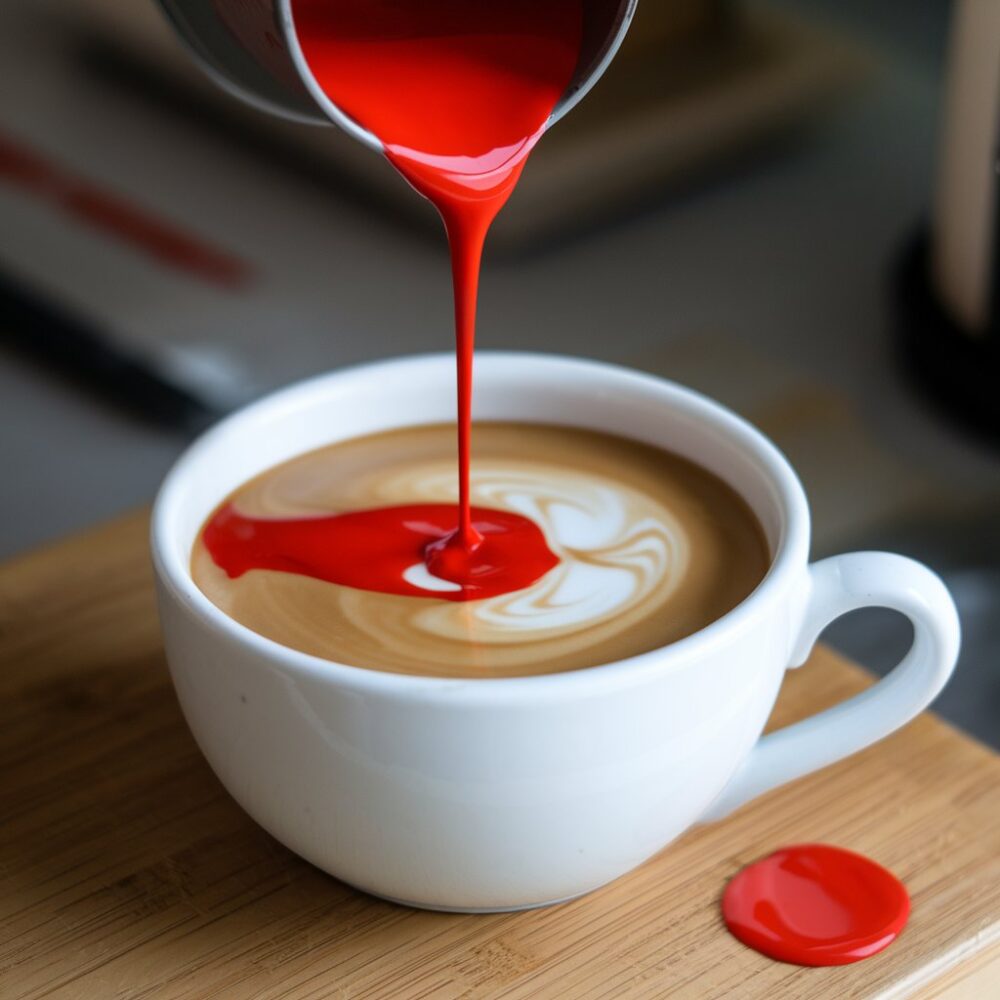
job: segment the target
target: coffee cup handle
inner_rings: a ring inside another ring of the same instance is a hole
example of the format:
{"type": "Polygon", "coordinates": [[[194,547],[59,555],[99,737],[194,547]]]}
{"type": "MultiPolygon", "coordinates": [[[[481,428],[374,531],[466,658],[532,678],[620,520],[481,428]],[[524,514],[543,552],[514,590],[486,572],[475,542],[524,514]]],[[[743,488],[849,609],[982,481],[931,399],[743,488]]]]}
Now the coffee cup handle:
{"type": "Polygon", "coordinates": [[[960,625],[954,602],[939,577],[922,564],[902,556],[877,552],[862,552],[828,558],[810,566],[806,611],[790,661],[793,668],[804,664],[823,629],[845,613],[865,607],[883,607],[899,611],[911,620],[914,630],[913,644],[904,658],[886,677],[865,691],[825,711],[761,738],[741,767],[704,816],[704,821],[719,820],[763,793],[852,755],[894,732],[923,710],[938,694],[954,670],[959,650],[960,625]]]}

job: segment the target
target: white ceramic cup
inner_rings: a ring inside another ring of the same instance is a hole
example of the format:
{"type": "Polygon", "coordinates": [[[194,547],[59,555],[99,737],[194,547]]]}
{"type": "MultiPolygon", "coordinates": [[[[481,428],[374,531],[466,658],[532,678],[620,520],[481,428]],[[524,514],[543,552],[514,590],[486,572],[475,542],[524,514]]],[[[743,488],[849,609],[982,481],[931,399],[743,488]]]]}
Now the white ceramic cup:
{"type": "Polygon", "coordinates": [[[188,569],[192,547],[206,515],[234,488],[277,463],[319,446],[387,429],[454,420],[454,358],[450,355],[409,358],[324,375],[278,393],[225,420],[195,443],[170,472],[155,504],[152,539],[166,652],[182,709],[204,754],[226,788],[253,818],[288,847],[326,871],[371,893],[422,907],[471,911],[509,910],[556,902],[587,892],[638,866],[694,823],[721,818],[757,795],[862,749],[903,725],[932,701],[955,667],[960,628],[952,600],[937,575],[909,559],[882,553],[851,554],[808,565],[809,513],[801,485],[780,452],[753,427],[712,401],[667,381],[600,363],[541,355],[483,353],[477,358],[476,419],[553,423],[612,432],[678,452],[721,476],[748,500],[766,531],[773,556],[770,572],[752,595],[730,613],[688,638],[642,656],[575,672],[515,679],[454,680],[371,671],[314,658],[272,642],[228,618],[198,590],[188,569]],[[823,627],[849,610],[867,606],[897,608],[914,623],[914,645],[896,669],[870,690],[805,721],[760,738],[787,668],[802,664],[823,627]]]}

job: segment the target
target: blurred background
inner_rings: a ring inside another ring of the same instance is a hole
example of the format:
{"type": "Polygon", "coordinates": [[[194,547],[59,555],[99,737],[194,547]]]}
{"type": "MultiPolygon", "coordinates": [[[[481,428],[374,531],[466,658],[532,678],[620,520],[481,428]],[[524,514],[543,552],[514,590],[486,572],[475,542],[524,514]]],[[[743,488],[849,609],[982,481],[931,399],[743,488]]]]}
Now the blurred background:
{"type": "MultiPolygon", "coordinates": [[[[1000,34],[985,43],[997,56],[956,88],[954,72],[980,58],[948,42],[959,7],[984,10],[996,0],[643,0],[624,50],[594,92],[543,141],[490,243],[481,298],[480,346],[575,353],[641,367],[701,389],[753,420],[785,450],[802,475],[815,512],[814,556],[857,547],[891,548],[923,559],[942,572],[959,600],[967,640],[960,671],[937,705],[944,716],[1000,746],[1000,438],[992,409],[1000,396],[995,248],[980,232],[975,267],[959,254],[958,277],[981,273],[978,292],[926,281],[929,219],[991,218],[983,232],[1000,233],[996,185],[969,209],[970,178],[996,177],[996,133],[976,126],[983,113],[1000,119],[1000,34]],[[958,201],[941,196],[945,174],[958,201]]],[[[0,559],[149,501],[166,469],[194,432],[230,408],[301,377],[357,361],[451,347],[451,300],[445,243],[431,209],[410,193],[386,163],[335,130],[270,119],[218,92],[189,60],[150,0],[4,0],[0,20],[0,445],[0,559]]],[[[861,612],[841,620],[827,638],[870,667],[887,670],[908,645],[908,626],[891,613],[861,612]]]]}

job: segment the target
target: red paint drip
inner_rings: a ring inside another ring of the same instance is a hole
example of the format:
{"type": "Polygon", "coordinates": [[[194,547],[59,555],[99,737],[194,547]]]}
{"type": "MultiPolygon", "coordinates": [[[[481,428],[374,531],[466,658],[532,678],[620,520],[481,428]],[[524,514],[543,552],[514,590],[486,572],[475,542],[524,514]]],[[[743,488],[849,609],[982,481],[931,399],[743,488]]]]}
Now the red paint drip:
{"type": "Polygon", "coordinates": [[[244,287],[252,277],[251,269],[247,263],[211,246],[141,208],[52,162],[42,155],[0,134],[0,181],[14,186],[40,200],[49,202],[77,221],[127,244],[164,265],[210,283],[230,289],[244,287]]]}
{"type": "Polygon", "coordinates": [[[384,508],[312,518],[268,519],[246,517],[227,503],[208,521],[202,538],[214,561],[233,579],[255,568],[287,572],[367,591],[459,601],[482,599],[522,589],[532,584],[557,564],[558,558],[549,550],[542,532],[531,520],[510,512],[473,508],[471,522],[479,540],[471,551],[455,550],[445,543],[455,532],[458,515],[456,506],[425,504],[384,508]],[[408,580],[405,572],[423,564],[436,578],[460,585],[460,590],[433,590],[408,580]]]}
{"type": "Polygon", "coordinates": [[[888,870],[861,855],[828,845],[808,844],[784,848],[744,869],[727,885],[722,902],[723,917],[730,931],[744,944],[778,961],[807,966],[833,966],[853,963],[877,954],[896,939],[907,922],[911,906],[906,887],[888,870]]]}
{"type": "Polygon", "coordinates": [[[469,483],[473,355],[480,262],[487,230],[515,187],[526,160],[570,82],[579,57],[583,25],[583,0],[373,0],[293,0],[292,11],[300,47],[318,85],[339,108],[382,140],[387,157],[410,184],[436,206],[444,222],[451,247],[455,301],[458,388],[459,522],[455,535],[444,544],[471,554],[479,540],[471,509],[469,483]]]}

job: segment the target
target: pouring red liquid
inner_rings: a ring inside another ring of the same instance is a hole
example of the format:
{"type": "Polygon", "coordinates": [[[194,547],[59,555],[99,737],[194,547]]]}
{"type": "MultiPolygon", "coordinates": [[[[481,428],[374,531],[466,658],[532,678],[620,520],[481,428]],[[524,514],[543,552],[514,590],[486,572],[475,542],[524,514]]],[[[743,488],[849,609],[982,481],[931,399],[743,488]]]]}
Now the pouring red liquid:
{"type": "Polygon", "coordinates": [[[458,391],[459,521],[451,544],[471,554],[481,540],[471,517],[469,489],[473,357],[480,263],[487,230],[515,187],[526,160],[572,78],[581,50],[584,0],[417,0],[403,4],[389,0],[294,0],[292,12],[301,50],[317,83],[336,105],[383,141],[387,157],[412,186],[435,205],[444,221],[451,249],[455,299],[458,391]]]}
{"type": "MultiPolygon", "coordinates": [[[[493,593],[500,593],[529,585],[556,562],[537,527],[530,533],[519,520],[495,511],[485,520],[473,516],[470,499],[471,403],[478,284],[483,246],[490,225],[514,189],[527,158],[571,80],[579,57],[583,30],[583,0],[409,0],[406,4],[387,0],[293,0],[292,13],[301,50],[317,83],[335,104],[381,140],[389,160],[411,185],[435,205],[445,224],[452,255],[456,324],[459,505],[451,515],[437,507],[423,513],[442,532],[427,542],[423,557],[433,575],[461,584],[465,599],[486,596],[481,583],[489,576],[493,593]]],[[[272,558],[324,579],[343,580],[354,573],[344,550],[321,546],[319,534],[334,529],[310,520],[290,530],[297,539],[303,530],[316,533],[313,559],[272,558]]],[[[413,508],[365,512],[366,536],[379,553],[394,552],[399,539],[412,540],[413,508]]],[[[241,540],[249,543],[248,526],[227,537],[237,524],[221,510],[205,539],[216,561],[234,576],[248,568],[246,554],[234,556],[241,540]]],[[[386,570],[383,576],[368,574],[366,589],[405,593],[395,560],[379,557],[372,562],[386,570]]],[[[275,544],[275,533],[257,521],[256,545],[264,533],[275,544]]]]}

